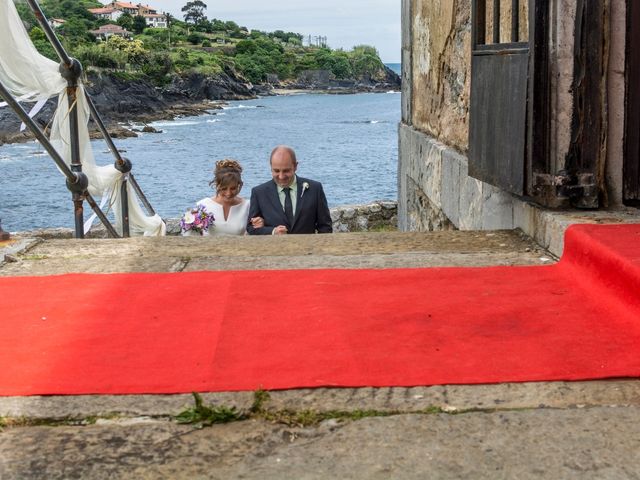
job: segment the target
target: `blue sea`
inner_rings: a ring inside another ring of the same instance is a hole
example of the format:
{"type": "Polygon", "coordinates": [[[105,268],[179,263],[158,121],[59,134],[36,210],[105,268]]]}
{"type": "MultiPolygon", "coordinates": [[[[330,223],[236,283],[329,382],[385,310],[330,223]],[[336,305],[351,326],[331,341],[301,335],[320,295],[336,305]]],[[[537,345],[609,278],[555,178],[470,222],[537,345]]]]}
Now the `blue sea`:
{"type": "MultiPolygon", "coordinates": [[[[253,100],[229,102],[224,108],[196,117],[186,117],[151,124],[162,133],[145,133],[136,138],[116,139],[115,143],[133,163],[133,172],[157,212],[164,218],[177,217],[198,200],[213,193],[208,184],[212,177],[214,164],[217,159],[232,158],[239,160],[243,167],[244,191],[240,194],[249,198],[251,187],[268,180],[270,176],[268,160],[271,149],[277,144],[288,144],[295,148],[299,160],[298,174],[321,181],[324,186],[330,206],[365,203],[376,200],[395,200],[397,196],[397,130],[400,119],[400,92],[343,95],[306,94],[266,97],[253,100]]],[[[48,227],[73,227],[72,203],[62,175],[39,144],[31,143],[0,146],[0,173],[2,180],[0,191],[0,218],[5,231],[17,231],[48,227]]],[[[93,149],[98,164],[114,163],[104,141],[93,141],[93,149]]],[[[85,215],[91,210],[86,206],[85,215]]]]}

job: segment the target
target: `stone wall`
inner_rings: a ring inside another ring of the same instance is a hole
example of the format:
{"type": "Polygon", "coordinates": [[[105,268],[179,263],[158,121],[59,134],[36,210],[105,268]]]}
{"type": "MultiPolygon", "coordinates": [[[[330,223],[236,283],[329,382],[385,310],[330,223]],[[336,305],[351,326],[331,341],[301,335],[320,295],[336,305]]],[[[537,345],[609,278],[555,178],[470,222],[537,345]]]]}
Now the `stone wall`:
{"type": "MultiPolygon", "coordinates": [[[[388,230],[397,230],[397,202],[393,201],[375,201],[371,203],[362,205],[350,205],[335,207],[330,209],[331,218],[333,223],[333,228],[335,233],[388,230]]],[[[179,219],[169,219],[167,222],[167,235],[178,235],[180,232],[179,219]]]]}
{"type": "Polygon", "coordinates": [[[405,231],[421,231],[457,228],[465,230],[515,229],[514,217],[518,199],[490,185],[469,176],[467,157],[427,134],[404,124],[399,127],[400,161],[398,173],[399,182],[398,229],[405,231]]]}
{"type": "Polygon", "coordinates": [[[470,90],[470,59],[471,45],[470,1],[450,0],[409,0],[412,8],[412,21],[409,34],[414,48],[410,48],[412,90],[416,93],[411,99],[411,115],[405,122],[462,151],[466,151],[468,144],[468,117],[470,90]]]}
{"type": "MultiPolygon", "coordinates": [[[[375,201],[364,205],[351,205],[341,206],[330,209],[331,216],[335,233],[374,231],[388,231],[397,229],[397,201],[375,201]]],[[[17,235],[23,237],[54,238],[73,238],[75,232],[70,228],[50,228],[48,229],[41,229],[25,232],[12,232],[12,235],[17,235]]],[[[166,219],[167,227],[167,235],[180,235],[179,219],[175,218],[166,219]]],[[[106,238],[106,231],[97,220],[87,237],[92,238],[106,238]]]]}
{"type": "Polygon", "coordinates": [[[363,205],[349,205],[332,208],[330,212],[333,223],[333,228],[335,233],[348,232],[395,230],[397,227],[397,202],[393,201],[376,201],[369,204],[363,205]]]}

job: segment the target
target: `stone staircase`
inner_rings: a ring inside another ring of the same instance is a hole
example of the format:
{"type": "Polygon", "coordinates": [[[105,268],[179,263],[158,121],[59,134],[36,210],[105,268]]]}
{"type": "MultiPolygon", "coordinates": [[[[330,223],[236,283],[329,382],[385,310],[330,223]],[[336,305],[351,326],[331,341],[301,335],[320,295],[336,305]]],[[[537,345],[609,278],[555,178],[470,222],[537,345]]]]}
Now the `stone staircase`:
{"type": "Polygon", "coordinates": [[[4,247],[5,260],[0,269],[0,275],[49,275],[75,272],[96,273],[137,272],[169,272],[207,270],[342,268],[407,268],[443,266],[533,265],[552,261],[552,256],[525,236],[515,231],[474,232],[445,231],[441,232],[393,232],[373,233],[369,232],[271,237],[182,237],[111,239],[52,239],[16,237],[4,247]]]}
{"type": "MultiPolygon", "coordinates": [[[[450,385],[408,388],[308,389],[268,392],[228,392],[203,394],[205,406],[234,408],[245,416],[240,420],[208,427],[177,423],[174,416],[195,404],[191,395],[161,395],[0,397],[0,475],[1,479],[116,478],[146,479],[421,478],[453,479],[538,478],[636,478],[640,467],[640,441],[636,426],[640,419],[640,382],[632,379],[585,382],[547,382],[487,385],[450,385]]],[[[87,240],[16,237],[0,244],[0,276],[49,275],[68,273],[169,272],[207,270],[347,268],[407,268],[441,266],[541,265],[557,259],[518,231],[471,232],[447,231],[422,233],[394,232],[272,237],[182,237],[87,240]]]]}

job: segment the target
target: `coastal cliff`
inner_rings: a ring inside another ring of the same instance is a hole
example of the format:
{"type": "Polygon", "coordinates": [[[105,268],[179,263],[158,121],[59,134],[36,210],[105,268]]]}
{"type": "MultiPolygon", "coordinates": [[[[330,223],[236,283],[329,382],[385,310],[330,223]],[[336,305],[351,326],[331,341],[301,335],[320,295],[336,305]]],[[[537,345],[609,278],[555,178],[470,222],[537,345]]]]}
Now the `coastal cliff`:
{"type": "MultiPolygon", "coordinates": [[[[301,72],[295,80],[280,81],[277,77],[271,75],[265,83],[253,84],[230,68],[214,76],[192,73],[182,76],[175,75],[167,85],[159,87],[142,78],[132,78],[108,72],[91,71],[86,76],[85,84],[103,120],[114,137],[135,136],[135,132],[123,127],[123,123],[146,123],[161,119],[200,114],[207,110],[219,108],[214,102],[251,99],[263,95],[274,95],[286,90],[299,90],[322,93],[336,93],[381,92],[400,89],[400,77],[385,66],[385,73],[379,78],[366,77],[336,81],[331,72],[323,70],[309,70],[301,72]]],[[[34,136],[27,130],[20,132],[20,120],[9,107],[0,108],[0,144],[32,140],[34,136]]],[[[51,99],[34,119],[43,130],[47,128],[57,105],[57,100],[51,99]]],[[[91,122],[92,135],[97,135],[97,127],[91,122]]],[[[27,111],[31,106],[25,105],[27,111]]]]}

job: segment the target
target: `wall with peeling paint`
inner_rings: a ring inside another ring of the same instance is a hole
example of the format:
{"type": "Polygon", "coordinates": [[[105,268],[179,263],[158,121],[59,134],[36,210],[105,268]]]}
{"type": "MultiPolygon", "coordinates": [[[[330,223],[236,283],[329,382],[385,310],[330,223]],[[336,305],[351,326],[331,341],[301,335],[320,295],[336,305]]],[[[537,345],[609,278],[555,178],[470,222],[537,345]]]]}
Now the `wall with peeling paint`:
{"type": "Polygon", "coordinates": [[[413,43],[412,58],[413,68],[412,82],[414,92],[421,92],[412,98],[412,123],[416,128],[429,134],[460,151],[466,151],[468,147],[468,115],[470,84],[470,45],[471,35],[470,12],[470,2],[457,0],[413,0],[414,15],[412,21],[413,43]]]}
{"type": "MultiPolygon", "coordinates": [[[[469,127],[471,44],[471,0],[402,0],[402,54],[403,70],[402,121],[399,128],[398,205],[399,228],[404,230],[481,229],[520,228],[535,237],[534,206],[523,199],[509,194],[469,176],[467,159],[469,127]]],[[[558,0],[552,2],[550,17],[551,32],[549,58],[551,89],[550,147],[552,169],[562,170],[571,141],[572,97],[575,3],[558,0]]],[[[608,123],[606,174],[610,205],[620,205],[621,164],[624,118],[624,62],[625,0],[611,0],[611,46],[608,76],[608,123]]],[[[527,2],[523,2],[520,14],[521,23],[520,40],[528,40],[527,2]]],[[[510,1],[502,0],[504,13],[510,9],[510,1]]],[[[493,34],[488,28],[487,39],[493,34]]]]}

